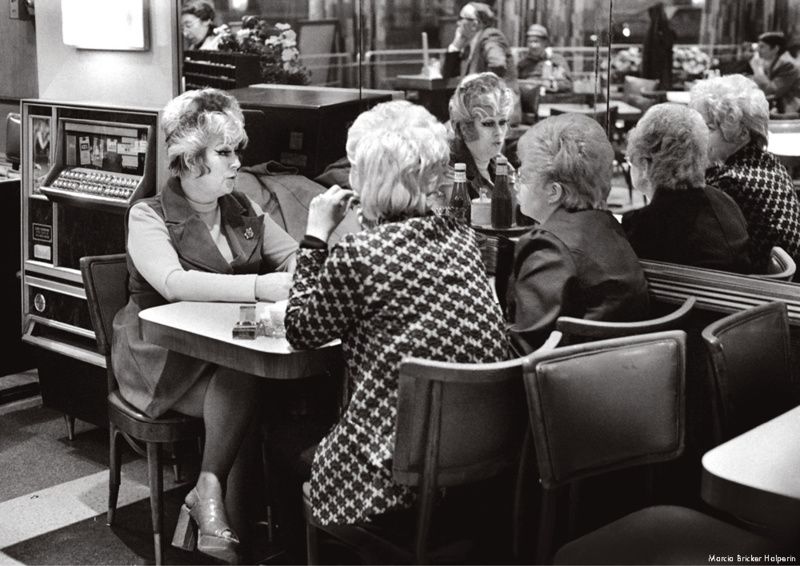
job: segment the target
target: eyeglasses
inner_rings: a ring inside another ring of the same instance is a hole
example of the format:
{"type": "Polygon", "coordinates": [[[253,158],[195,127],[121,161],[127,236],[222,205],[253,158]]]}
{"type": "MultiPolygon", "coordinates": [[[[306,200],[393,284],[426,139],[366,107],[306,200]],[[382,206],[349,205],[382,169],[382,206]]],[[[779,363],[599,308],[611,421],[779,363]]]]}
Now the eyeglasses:
{"type": "Polygon", "coordinates": [[[458,21],[460,22],[464,21],[465,22],[477,22],[479,21],[475,18],[465,17],[459,17],[458,21]]]}

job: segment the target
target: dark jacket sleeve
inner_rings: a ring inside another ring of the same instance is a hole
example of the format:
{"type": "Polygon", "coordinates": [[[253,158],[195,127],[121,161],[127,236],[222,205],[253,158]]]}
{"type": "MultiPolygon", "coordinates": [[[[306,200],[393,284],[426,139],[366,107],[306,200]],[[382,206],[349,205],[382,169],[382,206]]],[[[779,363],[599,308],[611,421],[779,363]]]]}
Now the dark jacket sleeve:
{"type": "Polygon", "coordinates": [[[578,288],[577,268],[570,252],[560,240],[547,231],[536,231],[520,240],[516,253],[514,271],[515,275],[510,312],[514,320],[509,329],[511,342],[514,348],[519,354],[528,354],[543,344],[551,331],[555,329],[556,320],[562,314],[570,314],[570,304],[578,288]]]}

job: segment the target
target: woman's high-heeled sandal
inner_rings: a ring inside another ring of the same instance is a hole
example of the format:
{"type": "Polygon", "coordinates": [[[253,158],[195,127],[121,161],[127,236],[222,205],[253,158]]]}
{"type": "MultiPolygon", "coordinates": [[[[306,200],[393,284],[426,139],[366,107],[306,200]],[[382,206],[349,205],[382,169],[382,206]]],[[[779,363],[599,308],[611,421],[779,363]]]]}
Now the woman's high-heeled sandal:
{"type": "Polygon", "coordinates": [[[173,546],[189,551],[196,549],[205,554],[227,563],[236,563],[238,559],[238,549],[239,541],[235,534],[228,524],[224,508],[221,502],[214,498],[200,499],[195,488],[189,494],[181,508],[172,542],[173,546]]]}

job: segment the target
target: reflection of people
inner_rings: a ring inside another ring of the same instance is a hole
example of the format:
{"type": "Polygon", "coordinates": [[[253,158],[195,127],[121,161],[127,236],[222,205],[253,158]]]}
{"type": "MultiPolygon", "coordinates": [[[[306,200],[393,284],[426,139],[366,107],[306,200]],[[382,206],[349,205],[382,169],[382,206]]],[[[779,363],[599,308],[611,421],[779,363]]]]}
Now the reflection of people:
{"type": "Polygon", "coordinates": [[[752,70],[750,62],[757,49],[757,44],[747,41],[745,41],[740,44],[736,60],[720,64],[722,75],[733,74],[752,75],[752,70]]]}
{"type": "Polygon", "coordinates": [[[564,114],[538,122],[519,141],[519,151],[522,163],[517,184],[518,198],[522,212],[540,222],[528,233],[521,237],[516,247],[512,285],[509,289],[509,312],[514,317],[510,328],[514,347],[527,354],[542,344],[560,316],[570,316],[594,320],[621,321],[639,320],[648,317],[648,298],[646,281],[640,265],[619,224],[605,206],[611,185],[613,150],[603,129],[595,120],[579,114],[564,114]]]}
{"type": "Polygon", "coordinates": [[[572,79],[567,61],[559,54],[551,52],[548,29],[539,24],[531,24],[526,33],[528,49],[526,55],[518,64],[518,78],[523,79],[539,79],[548,90],[557,91],[572,91],[572,79]]]}
{"type": "Polygon", "coordinates": [[[771,248],[778,245],[800,261],[800,201],[795,192],[792,180],[785,168],[773,155],[765,150],[768,135],[769,113],[768,103],[764,94],[754,82],[740,75],[731,75],[697,82],[691,92],[690,106],[700,112],[710,129],[710,158],[713,166],[706,172],[706,181],[720,188],[737,202],[747,222],[753,273],[763,273],[767,268],[771,248]]]}
{"type": "Polygon", "coordinates": [[[636,253],[641,258],[741,273],[751,273],[746,222],[736,203],[722,191],[706,184],[704,178],[707,161],[709,132],[699,113],[683,105],[665,103],[652,106],[629,133],[627,152],[631,165],[631,175],[634,186],[651,200],[650,204],[639,210],[626,213],[623,217],[623,226],[636,253]]]}
{"type": "Polygon", "coordinates": [[[488,71],[493,72],[508,83],[512,90],[516,90],[516,71],[508,41],[502,32],[494,27],[495,17],[490,7],[483,2],[469,2],[461,9],[455,35],[446,53],[443,73],[445,77],[461,76],[488,71]]]}
{"type": "Polygon", "coordinates": [[[785,48],[786,42],[783,32],[770,31],[759,35],[757,54],[750,60],[754,82],[768,95],[773,95],[776,99],[777,112],[782,113],[794,113],[800,111],[800,69],[785,48]]]}
{"type": "Polygon", "coordinates": [[[311,505],[314,519],[323,524],[344,524],[378,520],[388,511],[410,506],[414,491],[393,481],[392,472],[399,362],[408,355],[436,360],[473,363],[505,360],[507,353],[501,310],[494,300],[471,229],[454,219],[430,214],[427,199],[446,177],[448,150],[445,128],[428,112],[426,123],[403,127],[404,117],[380,121],[369,118],[381,105],[359,116],[348,133],[348,154],[352,159],[351,185],[360,199],[363,217],[375,227],[347,235],[328,252],[326,240],[353,200],[355,193],[334,186],[311,202],[306,235],[300,250],[285,321],[287,339],[296,348],[315,347],[340,337],[353,389],[351,399],[339,422],[318,447],[313,462],[311,482],[311,505]]]}
{"type": "Polygon", "coordinates": [[[215,11],[212,3],[208,0],[189,0],[184,3],[181,12],[181,28],[185,41],[184,48],[190,50],[218,50],[219,37],[214,32],[215,11]]]}
{"type": "Polygon", "coordinates": [[[451,151],[450,163],[464,162],[467,167],[468,187],[471,199],[480,196],[480,189],[485,187],[489,194],[494,185],[495,163],[496,158],[501,156],[514,101],[512,91],[493,73],[487,72],[467,76],[460,83],[449,103],[450,126],[452,131],[450,143],[451,151]]]}
{"type": "Polygon", "coordinates": [[[663,4],[659,2],[647,9],[651,22],[643,43],[642,62],[642,77],[658,80],[662,89],[669,89],[672,83],[672,50],[674,43],[675,33],[671,27],[663,4]]]}
{"type": "Polygon", "coordinates": [[[241,511],[231,501],[246,502],[243,479],[229,473],[244,447],[243,439],[256,406],[259,378],[242,374],[147,343],[140,337],[138,314],[143,309],[173,301],[225,301],[251,303],[260,300],[276,301],[287,297],[297,243],[249,203],[248,199],[233,191],[240,164],[236,152],[247,141],[241,111],[235,99],[218,89],[185,92],[166,105],[162,120],[171,177],[159,196],[137,202],[129,211],[127,246],[130,298],[125,308],[115,316],[112,358],[121,393],[128,402],[154,418],[170,409],[204,419],[205,445],[198,482],[186,497],[181,513],[187,532],[176,531],[173,543],[185,546],[191,539],[189,529],[200,530],[198,550],[228,562],[236,559],[238,539],[227,518],[239,518],[241,511]]]}

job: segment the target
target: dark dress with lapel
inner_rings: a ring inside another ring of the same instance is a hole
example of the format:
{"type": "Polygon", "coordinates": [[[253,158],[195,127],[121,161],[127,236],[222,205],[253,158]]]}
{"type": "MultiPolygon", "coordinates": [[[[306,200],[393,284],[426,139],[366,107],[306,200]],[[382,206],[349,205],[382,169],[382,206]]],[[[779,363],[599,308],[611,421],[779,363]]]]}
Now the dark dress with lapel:
{"type": "Polygon", "coordinates": [[[571,211],[560,207],[545,221],[520,238],[516,245],[513,273],[508,296],[508,311],[513,320],[510,329],[512,344],[519,353],[528,353],[538,348],[552,331],[559,316],[568,316],[593,320],[626,322],[644,319],[649,315],[649,300],[646,281],[638,260],[619,224],[610,212],[598,210],[571,211]]]}
{"type": "Polygon", "coordinates": [[[715,187],[707,186],[680,190],[658,189],[650,204],[644,208],[626,213],[623,217],[623,226],[630,242],[637,254],[641,258],[738,273],[751,273],[747,225],[741,211],[733,199],[715,187]]]}
{"type": "MultiPolygon", "coordinates": [[[[116,315],[113,323],[114,337],[112,348],[112,362],[122,396],[129,402],[152,417],[157,417],[167,410],[199,379],[214,372],[218,366],[143,341],[140,335],[138,314],[141,310],[168,303],[140,274],[128,256],[129,296],[128,304],[116,315]]],[[[220,198],[221,224],[225,230],[234,258],[232,263],[227,262],[210,236],[207,226],[195,213],[186,200],[177,178],[172,178],[161,193],[143,202],[153,209],[165,222],[173,246],[184,269],[227,274],[262,273],[263,216],[257,215],[244,195],[234,193],[220,198]]]]}

